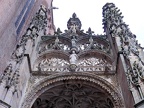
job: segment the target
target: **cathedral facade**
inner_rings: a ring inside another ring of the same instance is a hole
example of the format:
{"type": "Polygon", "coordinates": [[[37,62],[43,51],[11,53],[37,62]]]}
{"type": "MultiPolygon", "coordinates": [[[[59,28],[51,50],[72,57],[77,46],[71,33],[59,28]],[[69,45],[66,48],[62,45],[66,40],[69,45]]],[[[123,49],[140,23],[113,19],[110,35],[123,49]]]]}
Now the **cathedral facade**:
{"type": "Polygon", "coordinates": [[[76,13],[72,13],[72,16],[68,19],[66,31],[62,32],[59,27],[56,31],[53,21],[53,9],[57,9],[52,6],[52,0],[16,0],[15,4],[8,0],[4,0],[8,3],[3,2],[3,8],[9,8],[5,14],[1,12],[5,17],[0,19],[2,20],[1,27],[3,27],[0,31],[1,36],[0,47],[0,72],[0,108],[144,108],[144,55],[143,48],[137,42],[136,37],[130,30],[127,25],[123,20],[122,12],[112,3],[106,3],[102,9],[104,35],[95,35],[91,28],[86,31],[81,29],[82,25],[81,21],[76,13]],[[9,2],[12,5],[7,5],[9,2]],[[7,18],[8,14],[10,18],[7,18]]]}

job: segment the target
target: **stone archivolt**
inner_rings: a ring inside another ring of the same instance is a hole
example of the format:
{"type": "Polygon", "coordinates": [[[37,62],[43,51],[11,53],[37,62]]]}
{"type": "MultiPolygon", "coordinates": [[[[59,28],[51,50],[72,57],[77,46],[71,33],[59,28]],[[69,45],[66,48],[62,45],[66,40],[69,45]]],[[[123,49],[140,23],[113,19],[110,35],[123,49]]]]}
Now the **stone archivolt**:
{"type": "Polygon", "coordinates": [[[41,107],[42,108],[49,108],[47,107],[54,108],[92,108],[96,107],[103,108],[114,108],[114,106],[109,96],[103,90],[99,90],[99,88],[94,88],[86,85],[79,82],[76,83],[72,82],[74,83],[69,83],[59,86],[53,88],[45,92],[37,99],[32,107],[33,108],[41,107]]]}
{"type": "MultiPolygon", "coordinates": [[[[26,97],[22,108],[30,108],[38,97],[40,98],[40,103],[43,99],[47,98],[43,95],[48,92],[47,96],[49,97],[47,102],[49,102],[49,99],[55,100],[54,97],[59,99],[65,103],[65,102],[69,102],[69,104],[69,105],[73,105],[71,104],[70,103],[72,102],[71,99],[74,99],[76,102],[76,99],[82,99],[82,102],[84,102],[84,96],[89,94],[89,96],[88,97],[92,100],[86,100],[86,105],[95,105],[96,108],[96,104],[97,106],[99,102],[104,102],[105,107],[100,105],[98,106],[101,108],[124,108],[120,93],[117,89],[105,80],[97,76],[92,74],[81,73],[77,72],[79,73],[71,73],[57,74],[47,77],[35,84],[27,95],[26,97]],[[72,93],[76,93],[68,90],[72,90],[75,89],[74,91],[76,91],[78,88],[79,90],[76,95],[76,96],[70,98],[70,97],[68,96],[71,95],[72,97],[72,93]],[[95,104],[90,103],[95,101],[93,99],[100,95],[101,97],[102,95],[107,97],[105,98],[96,99],[95,104]],[[97,92],[101,93],[95,97],[96,96],[91,96],[94,91],[97,92]],[[62,92],[62,88],[65,88],[63,92],[64,93],[63,96],[60,96],[62,92]],[[45,97],[41,100],[41,98],[43,96],[45,97]],[[94,89],[88,89],[89,87],[94,89]],[[87,93],[90,91],[91,91],[91,93],[87,93]],[[65,96],[65,100],[63,100],[65,96]],[[108,106],[113,105],[110,107],[108,106]],[[50,96],[50,97],[48,96],[49,94],[50,96]],[[67,98],[69,98],[70,99],[66,99],[67,98]],[[107,100],[111,99],[110,100],[110,101],[107,100]],[[54,88],[56,89],[53,89],[54,88]]],[[[56,106],[52,106],[52,108],[57,108],[56,106]]],[[[51,105],[52,105],[52,101],[48,104],[51,105]]],[[[72,108],[77,108],[76,106],[72,108]]],[[[81,106],[80,106],[80,108],[84,108],[81,106]]],[[[81,105],[82,105],[83,104],[78,104],[81,105]]],[[[88,108],[87,106],[86,108],[88,108]]],[[[46,103],[45,104],[46,106],[46,103]]]]}

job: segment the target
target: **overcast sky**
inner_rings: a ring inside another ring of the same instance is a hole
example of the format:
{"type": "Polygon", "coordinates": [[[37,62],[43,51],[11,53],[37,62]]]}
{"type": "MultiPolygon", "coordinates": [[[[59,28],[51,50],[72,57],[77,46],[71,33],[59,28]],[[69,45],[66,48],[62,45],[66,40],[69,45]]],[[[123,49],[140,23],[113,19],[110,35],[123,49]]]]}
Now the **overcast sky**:
{"type": "Polygon", "coordinates": [[[121,11],[123,16],[124,16],[123,20],[127,25],[128,23],[129,27],[133,34],[135,34],[137,37],[138,43],[140,43],[143,48],[144,46],[144,12],[143,0],[103,0],[53,0],[53,5],[54,7],[58,7],[60,9],[54,10],[54,23],[57,29],[59,26],[60,28],[63,32],[66,28],[67,30],[67,22],[74,12],[75,12],[81,21],[82,25],[82,29],[86,32],[90,26],[95,33],[96,34],[103,34],[102,23],[102,7],[108,2],[113,2],[116,6],[121,11]]]}

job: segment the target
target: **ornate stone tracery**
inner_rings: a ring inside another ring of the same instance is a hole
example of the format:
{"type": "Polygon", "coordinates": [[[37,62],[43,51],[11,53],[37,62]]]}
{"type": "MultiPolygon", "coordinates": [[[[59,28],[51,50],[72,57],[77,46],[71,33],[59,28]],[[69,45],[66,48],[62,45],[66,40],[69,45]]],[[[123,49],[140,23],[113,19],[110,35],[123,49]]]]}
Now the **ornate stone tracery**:
{"type": "Polygon", "coordinates": [[[69,59],[74,59],[69,61],[63,59],[57,58],[48,58],[41,60],[42,61],[35,66],[36,70],[46,74],[46,72],[69,72],[71,71],[70,66],[72,65],[76,65],[76,67],[75,71],[78,72],[83,72],[87,71],[92,72],[98,72],[98,71],[102,72],[109,71],[113,71],[115,70],[115,66],[112,65],[112,64],[105,60],[101,58],[92,57],[81,59],[79,60],[78,58],[76,62],[73,61],[76,59],[72,58],[74,56],[70,56],[72,57],[69,59]]]}
{"type": "Polygon", "coordinates": [[[57,108],[91,108],[95,107],[104,108],[114,108],[114,106],[109,96],[104,91],[97,89],[99,88],[95,89],[93,87],[87,86],[81,83],[68,83],[57,87],[55,87],[43,93],[36,101],[32,107],[33,108],[39,107],[48,108],[46,107],[57,108]]]}
{"type": "MultiPolygon", "coordinates": [[[[61,75],[63,74],[59,74],[52,76],[48,77],[40,81],[35,86],[35,88],[34,86],[31,92],[30,90],[30,92],[25,99],[26,99],[23,105],[22,104],[22,108],[30,108],[30,106],[32,106],[34,102],[40,95],[46,91],[52,89],[50,88],[56,87],[62,84],[63,86],[64,82],[70,81],[71,82],[72,80],[72,83],[69,83],[75,86],[75,84],[78,85],[75,83],[74,83],[75,81],[80,85],[78,82],[80,81],[80,82],[82,81],[84,85],[87,84],[85,85],[89,84],[87,85],[98,88],[96,86],[100,87],[102,91],[105,90],[106,90],[110,97],[108,98],[112,99],[112,102],[114,106],[114,108],[124,108],[123,103],[120,97],[119,93],[111,84],[99,77],[91,75],[87,76],[87,74],[77,73],[72,74],[70,73],[64,73],[66,74],[61,75]]],[[[76,86],[76,88],[81,88],[82,86],[76,86]]],[[[109,108],[108,106],[105,108],[109,108]]]]}
{"type": "MultiPolygon", "coordinates": [[[[111,3],[107,3],[103,8],[103,12],[104,20],[103,18],[104,29],[106,33],[105,35],[95,35],[90,27],[86,33],[81,29],[81,22],[75,13],[72,16],[67,23],[68,30],[65,30],[65,33],[62,33],[58,27],[57,31],[50,33],[50,30],[52,30],[52,23],[47,23],[47,20],[52,22],[52,18],[50,15],[54,7],[48,8],[48,17],[47,14],[47,9],[42,6],[40,8],[36,15],[34,16],[30,25],[26,32],[18,43],[12,55],[11,60],[9,64],[2,75],[0,81],[0,91],[4,91],[5,88],[8,92],[6,98],[12,97],[16,93],[21,92],[20,96],[24,98],[18,103],[22,104],[21,108],[89,108],[125,108],[127,104],[123,99],[127,99],[124,94],[125,94],[125,83],[123,84],[124,79],[123,74],[121,77],[122,72],[126,73],[129,88],[134,96],[139,97],[134,101],[137,102],[144,97],[143,87],[144,77],[144,61],[142,52],[143,48],[139,45],[134,34],[129,30],[128,25],[125,24],[122,19],[123,17],[117,8],[111,3]],[[47,35],[46,33],[46,29],[47,25],[49,30],[47,35]],[[120,65],[125,65],[124,69],[122,70],[120,65]],[[23,87],[19,88],[20,82],[23,87]],[[21,88],[24,89],[20,91],[21,88]],[[122,86],[120,85],[122,82],[122,86]]],[[[9,103],[11,102],[9,98],[9,103]]]]}
{"type": "Polygon", "coordinates": [[[86,33],[82,33],[84,32],[80,30],[81,28],[81,23],[79,19],[76,15],[75,12],[72,17],[72,18],[69,19],[68,24],[68,29],[66,33],[62,33],[60,29],[58,28],[54,35],[50,35],[42,36],[40,41],[38,45],[37,45],[38,62],[35,64],[34,69],[37,71],[41,70],[40,71],[39,73],[56,72],[77,72],[81,71],[82,72],[89,71],[93,72],[98,71],[102,71],[104,72],[109,71],[113,71],[115,70],[115,66],[112,65],[112,58],[113,52],[112,54],[110,44],[105,35],[103,36],[97,36],[92,34],[95,32],[93,32],[90,27],[86,33]],[[65,66],[62,66],[57,63],[57,65],[55,66],[53,66],[54,61],[60,62],[60,58],[63,62],[66,61],[66,62],[65,66]],[[45,61],[47,59],[51,65],[49,66],[43,66],[46,65],[43,61],[45,61]],[[92,61],[91,64],[87,65],[85,65],[86,62],[90,62],[90,60],[95,60],[96,61],[92,61]],[[99,62],[101,65],[97,64],[93,65],[92,62],[99,62]],[[82,57],[86,56],[88,57],[84,60],[81,59],[83,59],[82,57]],[[96,56],[92,59],[92,55],[94,55],[96,56]],[[54,53],[54,52],[58,53],[57,55],[52,53],[54,53]],[[39,60],[38,59],[44,57],[43,59],[39,60]],[[51,54],[53,54],[52,56],[47,56],[51,54]],[[103,59],[104,58],[106,59],[104,62],[103,59]],[[67,55],[65,56],[60,56],[62,55],[67,55]],[[103,61],[103,65],[102,66],[102,61],[103,61]],[[50,61],[52,60],[53,62],[50,61]]]}
{"type": "Polygon", "coordinates": [[[40,62],[37,67],[38,70],[41,71],[49,71],[58,72],[56,71],[61,72],[70,71],[66,68],[68,68],[69,62],[68,62],[63,59],[55,58],[51,58],[49,59],[45,59],[40,62]]]}
{"type": "Polygon", "coordinates": [[[79,62],[78,65],[79,69],[77,70],[80,70],[83,71],[81,70],[86,71],[114,71],[115,70],[115,66],[111,66],[113,65],[109,63],[105,60],[93,57],[85,59],[84,59],[79,62]]]}
{"type": "Polygon", "coordinates": [[[115,65],[112,64],[112,60],[111,58],[112,54],[111,49],[109,42],[105,36],[97,36],[93,35],[93,31],[89,28],[87,34],[80,30],[81,26],[80,20],[79,20],[74,13],[73,16],[68,22],[68,29],[65,33],[61,33],[60,29],[58,28],[54,35],[50,36],[42,36],[40,41],[37,47],[37,59],[34,65],[35,72],[33,70],[32,75],[45,75],[45,78],[38,78],[36,82],[31,83],[30,87],[33,89],[28,90],[30,93],[27,95],[25,104],[29,101],[33,101],[34,104],[28,103],[28,105],[22,105],[27,108],[30,107],[34,108],[37,107],[48,107],[55,108],[59,107],[76,108],[78,107],[83,108],[95,107],[106,108],[123,108],[122,101],[120,105],[118,101],[121,97],[117,95],[118,91],[113,91],[112,87],[108,85],[102,84],[104,82],[98,81],[102,78],[98,77],[96,79],[91,77],[99,74],[110,73],[111,76],[115,70],[115,65]],[[73,80],[72,83],[65,84],[61,83],[65,80],[69,82],[69,81],[73,80]],[[81,92],[76,93],[75,90],[79,89],[81,92]],[[86,96],[89,97],[89,100],[85,100],[86,96]],[[91,82],[95,83],[92,88],[91,82]],[[48,82],[43,82],[46,78],[48,82]],[[83,81],[88,84],[82,84],[83,81]],[[98,91],[100,96],[96,95],[98,91]],[[79,84],[76,80],[80,80],[79,84]],[[39,95],[35,97],[36,94],[40,94],[39,95]],[[32,90],[37,90],[31,92],[30,91],[32,90]],[[47,93],[48,97],[45,97],[47,93]],[[36,100],[33,100],[34,96],[36,100]],[[33,96],[32,92],[34,93],[33,96]],[[91,91],[93,89],[95,90],[91,91]],[[52,82],[52,87],[51,85],[52,82]],[[70,91],[73,90],[75,91],[70,91]]]}

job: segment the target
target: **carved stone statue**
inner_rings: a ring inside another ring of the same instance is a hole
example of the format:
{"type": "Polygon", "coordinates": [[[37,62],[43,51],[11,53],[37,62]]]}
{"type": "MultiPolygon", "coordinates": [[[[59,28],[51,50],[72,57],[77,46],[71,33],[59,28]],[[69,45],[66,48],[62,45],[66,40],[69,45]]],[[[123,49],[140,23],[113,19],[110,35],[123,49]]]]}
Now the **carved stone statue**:
{"type": "Polygon", "coordinates": [[[76,48],[77,47],[76,44],[77,39],[74,37],[71,39],[72,48],[76,48]]]}
{"type": "Polygon", "coordinates": [[[89,39],[90,45],[89,43],[89,48],[92,49],[94,48],[94,44],[93,39],[91,36],[89,39]]]}
{"type": "Polygon", "coordinates": [[[69,58],[70,62],[70,64],[72,64],[76,65],[76,64],[78,57],[76,53],[74,52],[76,51],[72,51],[72,53],[69,58]]]}
{"type": "Polygon", "coordinates": [[[55,42],[53,46],[53,49],[61,49],[59,45],[59,41],[60,43],[58,36],[57,36],[55,40],[55,42]]]}
{"type": "Polygon", "coordinates": [[[71,28],[72,33],[75,34],[76,34],[77,26],[76,25],[72,25],[71,28]]]}

